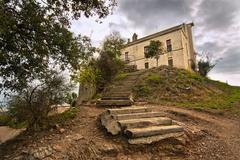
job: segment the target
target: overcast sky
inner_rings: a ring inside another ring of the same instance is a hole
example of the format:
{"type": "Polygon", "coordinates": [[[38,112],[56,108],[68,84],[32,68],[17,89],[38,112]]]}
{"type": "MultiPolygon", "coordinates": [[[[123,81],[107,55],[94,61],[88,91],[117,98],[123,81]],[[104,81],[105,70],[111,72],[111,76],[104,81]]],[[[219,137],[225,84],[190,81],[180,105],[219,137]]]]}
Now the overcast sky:
{"type": "Polygon", "coordinates": [[[194,22],[193,34],[194,38],[195,50],[198,52],[208,52],[212,54],[214,58],[223,58],[209,74],[210,78],[223,81],[233,85],[240,85],[240,0],[119,0],[118,5],[114,10],[113,14],[102,20],[101,24],[95,22],[94,18],[87,19],[83,18],[78,21],[73,21],[71,30],[77,34],[81,33],[84,35],[91,36],[94,44],[98,46],[104,38],[105,36],[114,31],[119,31],[123,37],[130,38],[135,31],[138,34],[140,38],[149,34],[160,31],[169,27],[175,26],[183,23],[194,22]]]}

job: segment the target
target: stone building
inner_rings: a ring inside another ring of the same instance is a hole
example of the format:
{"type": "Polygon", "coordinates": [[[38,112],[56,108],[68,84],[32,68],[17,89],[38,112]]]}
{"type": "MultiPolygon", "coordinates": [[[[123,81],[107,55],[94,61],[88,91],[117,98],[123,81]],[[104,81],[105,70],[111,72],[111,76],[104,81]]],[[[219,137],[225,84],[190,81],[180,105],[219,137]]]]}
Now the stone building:
{"type": "Polygon", "coordinates": [[[163,44],[164,48],[164,54],[160,55],[159,61],[159,65],[168,65],[189,70],[191,71],[193,67],[196,62],[196,58],[193,44],[192,33],[192,27],[195,25],[192,23],[187,24],[183,23],[183,24],[155,33],[139,39],[138,38],[135,32],[132,37],[132,41],[128,40],[127,44],[125,46],[121,51],[121,56],[120,58],[130,65],[136,65],[137,69],[145,69],[150,68],[158,66],[157,65],[156,59],[152,58],[146,58],[145,53],[147,52],[147,48],[151,40],[159,40],[163,44]]]}

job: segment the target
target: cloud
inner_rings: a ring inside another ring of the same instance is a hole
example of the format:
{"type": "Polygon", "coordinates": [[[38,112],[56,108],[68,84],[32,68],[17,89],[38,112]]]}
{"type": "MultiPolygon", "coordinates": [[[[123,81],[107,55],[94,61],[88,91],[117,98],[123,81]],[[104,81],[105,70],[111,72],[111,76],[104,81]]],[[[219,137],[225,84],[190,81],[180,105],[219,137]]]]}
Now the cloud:
{"type": "Polygon", "coordinates": [[[215,73],[221,73],[236,74],[240,74],[240,45],[239,47],[235,47],[228,49],[225,53],[224,51],[224,56],[223,56],[221,61],[216,65],[213,71],[215,73]]]}
{"type": "MultiPolygon", "coordinates": [[[[212,54],[212,57],[216,59],[223,58],[223,60],[211,71],[210,76],[216,79],[217,78],[225,81],[223,74],[231,77],[230,75],[240,74],[240,52],[239,54],[240,48],[239,44],[240,38],[240,0],[172,0],[120,0],[118,6],[113,15],[111,15],[104,19],[102,24],[98,24],[94,20],[87,19],[83,19],[78,22],[73,23],[72,27],[72,31],[86,35],[90,35],[96,45],[100,44],[106,35],[114,31],[119,31],[123,37],[130,38],[135,31],[141,39],[141,37],[161,30],[170,27],[186,22],[194,22],[193,32],[195,48],[197,52],[208,52],[212,54]]],[[[238,79],[240,83],[240,76],[235,76],[234,84],[238,79]]]]}
{"type": "Polygon", "coordinates": [[[184,0],[149,0],[145,1],[133,0],[122,0],[119,6],[120,8],[120,12],[122,12],[128,19],[134,23],[135,27],[139,27],[146,31],[151,30],[155,28],[161,28],[181,23],[185,21],[191,17],[191,12],[192,10],[190,1],[184,0]]]}
{"type": "Polygon", "coordinates": [[[238,0],[230,0],[232,1],[224,0],[203,0],[198,7],[199,7],[198,11],[197,16],[201,21],[200,24],[207,30],[217,30],[226,31],[226,29],[229,29],[234,23],[234,19],[239,9],[239,4],[240,4],[238,0]]]}

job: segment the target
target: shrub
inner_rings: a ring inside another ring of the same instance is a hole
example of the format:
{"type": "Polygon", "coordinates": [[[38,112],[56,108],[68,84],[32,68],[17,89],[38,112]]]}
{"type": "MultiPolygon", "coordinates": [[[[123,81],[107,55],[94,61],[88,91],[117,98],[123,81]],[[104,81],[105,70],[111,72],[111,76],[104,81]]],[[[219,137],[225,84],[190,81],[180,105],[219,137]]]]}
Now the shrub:
{"type": "Polygon", "coordinates": [[[67,93],[65,99],[66,102],[72,106],[70,107],[75,107],[76,104],[77,94],[74,92],[70,93],[67,93]]]}
{"type": "Polygon", "coordinates": [[[149,92],[150,94],[150,89],[147,85],[141,84],[143,85],[138,85],[134,88],[136,95],[140,97],[144,96],[148,96],[149,92]]]}
{"type": "Polygon", "coordinates": [[[52,110],[51,106],[54,105],[63,103],[66,91],[68,91],[73,87],[70,85],[65,83],[64,78],[55,74],[48,76],[47,81],[38,85],[34,86],[30,86],[23,90],[19,93],[17,95],[13,96],[9,102],[9,112],[11,116],[15,119],[18,124],[26,122],[27,124],[28,129],[32,131],[41,130],[46,124],[44,123],[48,121],[48,113],[52,110]]]}

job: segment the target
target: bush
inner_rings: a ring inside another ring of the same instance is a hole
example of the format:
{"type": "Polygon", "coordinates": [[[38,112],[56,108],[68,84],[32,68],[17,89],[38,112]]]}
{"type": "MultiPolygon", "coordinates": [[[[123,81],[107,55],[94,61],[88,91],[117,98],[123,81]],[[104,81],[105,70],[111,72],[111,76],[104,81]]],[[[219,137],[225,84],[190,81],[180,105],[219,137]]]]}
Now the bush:
{"type": "Polygon", "coordinates": [[[97,92],[102,91],[105,84],[111,82],[116,75],[124,68],[124,63],[120,60],[110,56],[112,54],[105,52],[101,52],[100,57],[97,62],[97,67],[99,70],[101,75],[101,79],[97,82],[97,92]]]}
{"type": "Polygon", "coordinates": [[[148,96],[150,92],[150,88],[146,85],[137,85],[134,89],[137,96],[141,97],[142,96],[148,96]]]}
{"type": "Polygon", "coordinates": [[[77,94],[74,92],[70,93],[67,93],[65,99],[66,103],[70,104],[72,106],[70,107],[75,107],[77,98],[77,94]]]}
{"type": "Polygon", "coordinates": [[[9,112],[11,116],[15,119],[17,124],[26,123],[29,130],[34,131],[40,130],[45,127],[46,124],[45,124],[48,120],[48,113],[52,110],[51,106],[63,103],[66,91],[68,91],[73,87],[70,85],[65,83],[63,77],[56,75],[49,75],[49,76],[45,82],[33,87],[34,86],[30,86],[23,90],[19,93],[17,95],[13,96],[9,102],[9,112]]]}

